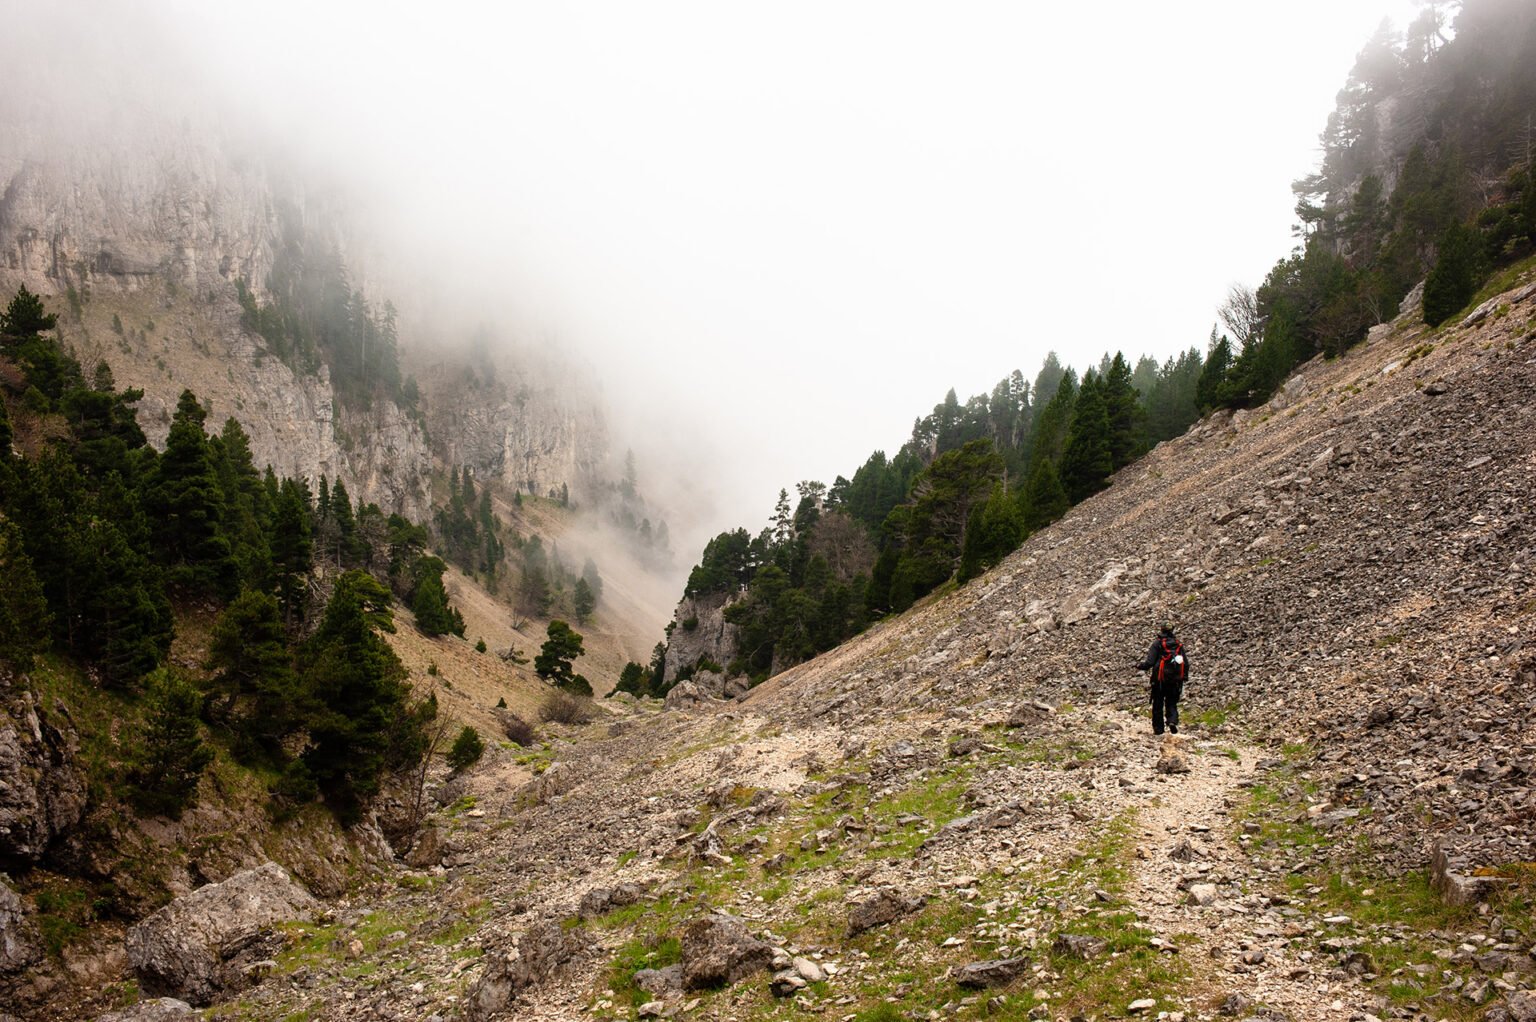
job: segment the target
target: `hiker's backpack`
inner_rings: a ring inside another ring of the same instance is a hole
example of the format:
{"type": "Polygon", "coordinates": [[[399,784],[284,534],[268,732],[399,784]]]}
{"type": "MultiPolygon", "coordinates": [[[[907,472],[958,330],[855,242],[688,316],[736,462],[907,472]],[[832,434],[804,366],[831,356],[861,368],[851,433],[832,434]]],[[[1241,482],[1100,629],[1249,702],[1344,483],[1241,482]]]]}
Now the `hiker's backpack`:
{"type": "Polygon", "coordinates": [[[1153,677],[1153,681],[1185,681],[1187,674],[1187,662],[1182,644],[1176,639],[1162,638],[1160,655],[1156,665],[1153,677]]]}

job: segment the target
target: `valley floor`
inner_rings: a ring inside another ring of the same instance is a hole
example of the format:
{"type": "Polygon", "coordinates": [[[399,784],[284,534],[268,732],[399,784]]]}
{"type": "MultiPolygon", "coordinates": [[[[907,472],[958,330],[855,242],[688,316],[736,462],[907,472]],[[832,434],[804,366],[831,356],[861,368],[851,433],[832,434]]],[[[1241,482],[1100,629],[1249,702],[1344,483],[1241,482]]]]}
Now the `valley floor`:
{"type": "Polygon", "coordinates": [[[1369,878],[1329,864],[1353,839],[1350,814],[1316,792],[1304,744],[1258,747],[1193,701],[1186,712],[1208,722],[1169,742],[1152,737],[1145,715],[1111,704],[1080,708],[986,699],[939,714],[900,714],[851,728],[793,729],[753,709],[613,722],[620,735],[578,746],[522,789],[493,791],[450,812],[473,867],[413,877],[362,915],[298,938],[280,973],[226,1013],[236,1017],[387,1018],[449,1017],[478,995],[479,948],[505,953],[552,920],[565,936],[557,954],[540,960],[534,979],[490,1005],[517,1019],[631,1018],[639,1011],[699,1019],[770,1019],[817,1012],[831,1018],[1273,1018],[1466,1017],[1531,961],[1499,919],[1438,907],[1419,878],[1369,878]],[[728,912],[787,957],[815,961],[823,974],[789,998],[774,996],[764,971],[722,990],[652,994],[635,986],[635,970],[675,964],[686,925],[712,912],[728,912]],[[1003,961],[1006,981],[982,990],[961,986],[969,965],[1003,961]],[[861,916],[883,920],[856,932],[861,916]]]}

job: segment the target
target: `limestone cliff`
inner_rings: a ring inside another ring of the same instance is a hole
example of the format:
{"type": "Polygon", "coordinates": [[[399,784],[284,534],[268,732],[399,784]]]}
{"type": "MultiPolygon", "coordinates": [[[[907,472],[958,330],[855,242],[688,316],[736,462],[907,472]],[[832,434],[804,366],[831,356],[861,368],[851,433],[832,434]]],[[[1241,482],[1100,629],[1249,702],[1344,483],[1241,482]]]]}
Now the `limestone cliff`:
{"type": "Polygon", "coordinates": [[[603,412],[591,394],[557,382],[563,374],[557,368],[542,372],[527,365],[509,365],[506,357],[493,364],[483,355],[441,360],[413,367],[421,386],[426,425],[438,457],[449,464],[469,467],[477,479],[497,481],[507,489],[548,496],[567,486],[572,493],[587,496],[607,456],[608,440],[603,412]]]}
{"type": "Polygon", "coordinates": [[[163,443],[179,393],[189,387],[210,409],[211,428],[233,415],[250,435],[254,460],[285,476],[343,478],[354,496],[421,521],[429,520],[434,455],[444,464],[468,464],[478,477],[545,494],[565,486],[579,494],[606,456],[607,436],[601,413],[576,374],[513,365],[480,351],[477,368],[468,355],[428,359],[411,350],[412,337],[401,338],[403,369],[420,376],[422,403],[414,413],[377,398],[365,410],[339,401],[325,369],[301,372],[274,356],[244,321],[236,284],[247,284],[259,298],[285,235],[295,223],[347,254],[340,216],[308,199],[303,189],[212,136],[172,131],[145,141],[84,151],[48,149],[22,124],[0,129],[0,296],[25,285],[59,314],[59,334],[90,373],[100,361],[109,364],[117,386],[143,389],[139,421],[154,444],[163,443]]]}

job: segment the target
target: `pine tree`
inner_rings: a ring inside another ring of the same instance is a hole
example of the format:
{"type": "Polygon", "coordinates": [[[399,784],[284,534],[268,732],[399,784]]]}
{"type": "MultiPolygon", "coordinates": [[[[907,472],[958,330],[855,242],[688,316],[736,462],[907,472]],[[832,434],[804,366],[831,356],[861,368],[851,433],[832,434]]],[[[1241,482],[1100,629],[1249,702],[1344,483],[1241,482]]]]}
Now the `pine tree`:
{"type": "Polygon", "coordinates": [[[625,692],[638,697],[650,695],[649,680],[649,674],[643,665],[633,662],[628,662],[623,669],[619,679],[612,692],[625,692]]]}
{"type": "Polygon", "coordinates": [[[272,500],[270,492],[254,466],[248,437],[238,421],[228,417],[219,435],[210,444],[216,476],[225,500],[226,529],[242,585],[263,590],[271,585],[273,569],[268,533],[271,526],[272,500]]]}
{"type": "Polygon", "coordinates": [[[148,485],[143,502],[154,531],[154,548],[161,563],[168,568],[168,581],[183,590],[229,599],[237,592],[239,572],[224,526],[224,502],[203,425],[207,414],[190,390],[183,390],[172,422],[166,448],[148,485]]]}
{"type": "Polygon", "coordinates": [[[1063,455],[1077,397],[1078,384],[1074,372],[1067,368],[1052,389],[1052,396],[1037,414],[1031,433],[1028,464],[1032,474],[1037,461],[1048,460],[1058,465],[1063,455]]]}
{"type": "Polygon", "coordinates": [[[415,617],[417,629],[423,634],[430,636],[449,634],[463,635],[465,625],[459,612],[450,606],[442,578],[446,566],[439,558],[422,558],[422,563],[430,563],[430,568],[421,572],[412,602],[412,611],[415,617]]]}
{"type": "Polygon", "coordinates": [[[243,756],[262,754],[279,763],[283,758],[283,741],[301,727],[310,709],[288,650],[277,601],[270,594],[246,590],[224,610],[213,626],[206,669],[216,672],[208,684],[206,702],[209,719],[236,734],[236,748],[243,756]]]}
{"type": "Polygon", "coordinates": [[[998,563],[1018,546],[1025,536],[1024,523],[1015,501],[1009,497],[1001,486],[996,486],[985,504],[977,505],[973,510],[968,524],[958,572],[958,581],[965,582],[998,563]]]}
{"type": "Polygon", "coordinates": [[[308,492],[300,482],[285,478],[281,483],[273,511],[271,532],[268,539],[271,552],[278,600],[287,627],[292,631],[305,618],[308,597],[307,578],[313,566],[312,545],[313,512],[310,505],[308,492]]]}
{"type": "Polygon", "coordinates": [[[191,683],[173,671],[163,670],[150,679],[146,700],[145,731],[141,746],[128,775],[130,798],[140,812],[179,819],[184,810],[195,804],[197,787],[204,769],[213,760],[213,752],[202,740],[198,721],[199,693],[191,683]]]}
{"type": "Polygon", "coordinates": [[[1107,416],[1109,449],[1112,468],[1116,470],[1133,461],[1146,448],[1143,441],[1145,416],[1132,380],[1131,371],[1122,354],[1116,352],[1105,374],[1100,377],[1100,389],[1107,416]]]}
{"type": "Polygon", "coordinates": [[[1113,467],[1110,444],[1110,425],[1098,377],[1091,372],[1084,377],[1075,407],[1066,448],[1061,463],[1061,482],[1071,500],[1075,503],[1102,489],[1113,467]]]}
{"type": "Polygon", "coordinates": [[[1424,322],[1431,326],[1437,326],[1466,307],[1476,292],[1481,276],[1478,235],[1475,230],[1461,223],[1454,223],[1439,238],[1437,261],[1425,281],[1423,300],[1424,322]]]}
{"type": "Polygon", "coordinates": [[[331,488],[330,503],[331,517],[335,524],[335,556],[338,567],[343,566],[354,567],[359,565],[363,558],[363,551],[359,542],[356,518],[348,491],[339,477],[331,488]]]}
{"type": "Polygon", "coordinates": [[[1231,344],[1224,334],[1217,340],[1213,326],[1210,348],[1201,369],[1196,387],[1195,399],[1200,411],[1207,414],[1219,405],[1228,371],[1232,362],[1231,344]]]}
{"type": "Polygon", "coordinates": [[[316,708],[309,721],[310,745],[303,757],[309,773],[339,819],[350,824],[360,818],[364,806],[378,790],[380,778],[389,763],[410,759],[410,753],[421,748],[425,714],[412,711],[404,667],[378,632],[394,632],[390,592],[365,572],[351,570],[340,576],[320,626],[302,648],[303,680],[308,697],[316,708]]]}
{"type": "Polygon", "coordinates": [[[573,661],[584,654],[583,638],[564,621],[556,619],[550,622],[547,629],[547,639],[534,661],[536,673],[552,685],[570,690],[575,684],[576,676],[573,669],[573,661]]]}
{"type": "Polygon", "coordinates": [[[0,516],[0,577],[5,581],[0,587],[0,667],[23,673],[31,669],[34,657],[47,649],[51,619],[43,590],[23,545],[21,532],[14,523],[0,516]]]}
{"type": "Polygon", "coordinates": [[[1041,460],[1036,463],[1032,472],[1023,508],[1024,522],[1028,534],[1039,531],[1062,516],[1070,508],[1071,503],[1058,475],[1054,463],[1049,460],[1041,460]]]}
{"type": "Polygon", "coordinates": [[[596,598],[590,586],[584,577],[576,581],[573,591],[573,606],[578,623],[585,623],[595,609],[596,603],[596,598]]]}
{"type": "Polygon", "coordinates": [[[481,758],[485,748],[484,742],[477,730],[471,726],[466,725],[459,734],[446,757],[447,764],[456,773],[462,772],[481,758]]]}
{"type": "Polygon", "coordinates": [[[40,298],[23,286],[18,289],[4,312],[0,314],[0,335],[13,338],[27,337],[56,328],[57,315],[47,313],[40,298]]]}

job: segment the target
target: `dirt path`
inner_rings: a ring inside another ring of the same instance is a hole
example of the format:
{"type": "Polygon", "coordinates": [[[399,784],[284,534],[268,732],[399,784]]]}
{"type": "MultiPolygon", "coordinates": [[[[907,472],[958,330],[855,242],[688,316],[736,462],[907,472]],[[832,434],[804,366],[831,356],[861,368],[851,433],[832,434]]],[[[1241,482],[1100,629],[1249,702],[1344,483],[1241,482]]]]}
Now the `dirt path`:
{"type": "Polygon", "coordinates": [[[1159,739],[1148,733],[1145,719],[1124,714],[1123,727],[1133,753],[1127,757],[1125,778],[1138,825],[1138,852],[1127,893],[1142,920],[1163,941],[1177,947],[1194,974],[1190,1017],[1207,1017],[1211,1005],[1231,1000],[1239,1017],[1266,1006],[1293,1020],[1358,1019],[1372,1009],[1361,986],[1335,981],[1308,949],[1315,942],[1303,939],[1326,931],[1330,925],[1287,896],[1283,879],[1256,866],[1235,839],[1241,828],[1232,813],[1248,799],[1245,791],[1260,775],[1261,750],[1220,740],[1189,735],[1159,739]],[[1191,767],[1188,773],[1160,773],[1155,765],[1172,747],[1185,755],[1191,767]]]}

